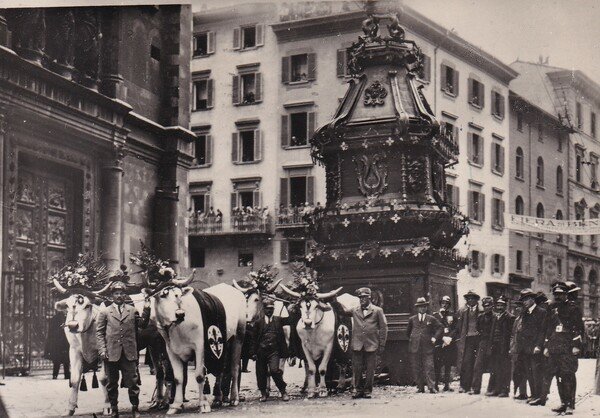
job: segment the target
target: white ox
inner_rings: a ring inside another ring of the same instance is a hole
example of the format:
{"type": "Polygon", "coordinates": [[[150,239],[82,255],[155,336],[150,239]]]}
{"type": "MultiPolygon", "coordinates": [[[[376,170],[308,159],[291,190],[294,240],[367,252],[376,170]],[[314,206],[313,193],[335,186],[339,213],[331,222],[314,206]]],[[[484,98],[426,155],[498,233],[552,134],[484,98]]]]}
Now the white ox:
{"type": "Polygon", "coordinates": [[[296,327],[306,360],[308,387],[308,397],[311,398],[317,395],[316,381],[317,365],[320,378],[318,393],[319,397],[327,397],[327,390],[325,376],[333,349],[335,334],[335,315],[330,304],[322,301],[333,297],[341,291],[342,287],[327,293],[316,293],[315,296],[304,297],[299,293],[291,290],[284,285],[281,285],[282,289],[291,296],[297,299],[301,314],[301,318],[296,327]]]}
{"type": "MultiPolygon", "coordinates": [[[[109,283],[104,289],[86,294],[78,293],[70,294],[66,299],[56,302],[57,309],[66,310],[67,314],[64,330],[69,344],[69,356],[71,371],[70,381],[71,389],[66,415],[73,416],[77,407],[78,394],[83,373],[84,360],[90,363],[99,362],[99,368],[97,373],[104,396],[104,402],[103,415],[109,415],[111,411],[106,387],[107,379],[103,364],[99,359],[96,334],[96,321],[100,307],[93,304],[93,299],[107,289],[110,285],[109,283]]],[[[70,292],[54,279],[54,285],[59,292],[66,295],[70,292]]]]}
{"type": "MultiPolygon", "coordinates": [[[[200,412],[211,412],[211,407],[203,390],[206,377],[204,357],[205,348],[204,333],[204,326],[199,304],[193,294],[194,288],[187,286],[193,281],[193,273],[188,279],[173,279],[166,285],[152,293],[154,303],[153,306],[159,331],[167,343],[167,351],[173,370],[176,387],[175,398],[167,413],[169,415],[181,412],[183,408],[183,395],[182,386],[184,370],[184,362],[191,360],[195,352],[195,375],[198,386],[200,412]]],[[[231,363],[224,368],[231,374],[230,402],[234,406],[239,404],[239,394],[238,379],[242,344],[244,338],[246,323],[245,297],[241,292],[229,285],[221,284],[203,290],[219,299],[223,305],[226,314],[227,342],[231,351],[231,363]]],[[[216,377],[215,390],[215,404],[219,404],[221,400],[221,380],[223,376],[219,373],[216,377]]]]}

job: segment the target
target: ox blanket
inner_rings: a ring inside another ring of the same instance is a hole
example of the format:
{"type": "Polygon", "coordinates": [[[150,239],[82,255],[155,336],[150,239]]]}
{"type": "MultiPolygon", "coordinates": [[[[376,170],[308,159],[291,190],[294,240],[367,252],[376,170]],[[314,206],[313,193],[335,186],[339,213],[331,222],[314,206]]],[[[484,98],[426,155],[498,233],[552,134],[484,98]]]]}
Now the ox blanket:
{"type": "Polygon", "coordinates": [[[205,353],[204,359],[207,372],[214,375],[220,373],[224,370],[227,353],[227,343],[226,338],[227,334],[225,309],[221,301],[216,297],[201,290],[194,290],[193,294],[197,301],[200,307],[203,322],[205,353]]]}

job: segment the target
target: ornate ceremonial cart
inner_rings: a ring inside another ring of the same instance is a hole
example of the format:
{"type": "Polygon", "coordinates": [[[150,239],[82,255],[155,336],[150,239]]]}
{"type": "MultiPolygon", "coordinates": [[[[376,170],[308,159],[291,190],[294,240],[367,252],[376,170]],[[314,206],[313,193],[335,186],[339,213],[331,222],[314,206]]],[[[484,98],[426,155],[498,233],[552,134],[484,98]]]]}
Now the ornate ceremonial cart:
{"type": "Polygon", "coordinates": [[[384,308],[390,331],[381,366],[389,371],[393,383],[409,383],[406,325],[416,299],[423,296],[432,301],[431,309],[436,309],[440,296],[449,294],[456,304],[456,273],[467,263],[452,248],[467,231],[466,218],[447,202],[445,168],[455,163],[459,150],[451,132],[438,122],[423,95],[418,80],[423,67],[423,56],[414,41],[407,40],[396,16],[370,14],[363,24],[364,35],[348,49],[348,69],[352,75],[347,92],[332,121],[318,129],[311,141],[313,159],[325,166],[327,179],[327,203],[325,208],[316,210],[309,220],[311,234],[316,243],[307,257],[311,266],[321,274],[323,285],[329,289],[344,285],[344,291],[353,292],[357,287],[368,286],[372,288],[374,302],[384,308]],[[379,35],[379,20],[390,19],[389,36],[379,35]]]}

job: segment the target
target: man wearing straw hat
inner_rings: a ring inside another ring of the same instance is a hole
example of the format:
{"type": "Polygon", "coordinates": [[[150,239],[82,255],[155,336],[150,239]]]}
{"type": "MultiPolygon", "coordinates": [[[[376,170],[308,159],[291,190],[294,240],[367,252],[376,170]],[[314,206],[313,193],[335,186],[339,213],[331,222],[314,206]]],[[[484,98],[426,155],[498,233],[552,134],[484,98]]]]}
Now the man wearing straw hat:
{"type": "Polygon", "coordinates": [[[434,393],[438,392],[437,388],[434,382],[435,373],[434,368],[434,348],[437,340],[441,338],[443,331],[443,326],[434,316],[427,314],[427,310],[429,303],[424,297],[419,297],[415,304],[418,313],[409,318],[407,329],[407,334],[409,338],[409,355],[412,367],[413,375],[418,387],[418,393],[425,393],[424,387],[426,383],[430,393],[434,393]]]}

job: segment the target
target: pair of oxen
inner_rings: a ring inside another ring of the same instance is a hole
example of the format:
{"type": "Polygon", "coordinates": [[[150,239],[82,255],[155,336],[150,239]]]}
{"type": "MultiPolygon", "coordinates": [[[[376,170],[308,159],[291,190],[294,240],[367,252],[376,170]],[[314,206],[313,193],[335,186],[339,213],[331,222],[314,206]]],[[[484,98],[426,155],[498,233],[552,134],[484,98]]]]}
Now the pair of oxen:
{"type": "MultiPolygon", "coordinates": [[[[222,372],[215,375],[213,407],[228,401],[233,406],[239,405],[239,390],[240,360],[247,323],[264,320],[263,298],[273,293],[279,285],[294,301],[301,316],[296,327],[305,357],[306,379],[305,384],[308,388],[308,397],[327,396],[325,376],[333,348],[336,330],[336,319],[329,303],[342,289],[341,287],[331,292],[302,295],[285,287],[280,279],[263,292],[255,287],[243,287],[234,280],[233,285],[221,284],[202,290],[216,298],[222,303],[226,318],[226,336],[223,340],[229,353],[229,360],[222,372]],[[317,388],[316,373],[321,377],[317,388]],[[223,392],[227,394],[229,399],[224,399],[223,392]]],[[[151,302],[151,318],[150,333],[146,332],[147,343],[139,348],[150,347],[157,378],[154,398],[157,404],[167,405],[170,394],[170,390],[164,390],[165,378],[164,368],[159,359],[162,349],[166,349],[175,384],[175,394],[167,412],[168,416],[183,411],[183,388],[185,365],[188,361],[195,360],[195,378],[199,386],[199,402],[200,412],[211,412],[211,406],[204,391],[206,373],[204,354],[207,341],[199,303],[194,296],[195,289],[189,286],[193,280],[194,272],[187,278],[170,280],[159,284],[149,282],[144,274],[143,289],[136,301],[136,310],[141,311],[144,299],[149,298],[151,302]]],[[[110,415],[110,405],[106,388],[107,378],[99,358],[96,337],[96,320],[100,310],[105,308],[107,299],[104,295],[109,289],[109,285],[97,291],[81,289],[66,289],[55,280],[54,285],[59,292],[68,296],[57,303],[57,307],[68,311],[64,329],[70,346],[69,355],[71,366],[71,391],[66,415],[73,415],[77,406],[78,393],[83,373],[91,365],[99,365],[98,375],[104,395],[103,415],[110,415]]]]}

